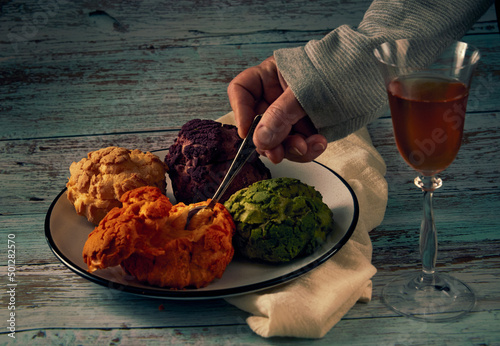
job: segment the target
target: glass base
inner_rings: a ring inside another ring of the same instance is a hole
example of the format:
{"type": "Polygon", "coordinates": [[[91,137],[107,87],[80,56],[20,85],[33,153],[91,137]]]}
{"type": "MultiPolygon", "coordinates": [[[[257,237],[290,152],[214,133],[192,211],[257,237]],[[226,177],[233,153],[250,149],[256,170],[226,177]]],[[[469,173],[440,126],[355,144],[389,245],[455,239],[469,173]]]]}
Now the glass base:
{"type": "Polygon", "coordinates": [[[473,309],[475,302],[475,296],[472,290],[464,283],[446,274],[427,274],[421,273],[410,273],[397,277],[387,284],[383,290],[382,295],[382,301],[390,308],[396,312],[408,317],[418,320],[432,322],[438,322],[454,320],[462,316],[473,309]]]}

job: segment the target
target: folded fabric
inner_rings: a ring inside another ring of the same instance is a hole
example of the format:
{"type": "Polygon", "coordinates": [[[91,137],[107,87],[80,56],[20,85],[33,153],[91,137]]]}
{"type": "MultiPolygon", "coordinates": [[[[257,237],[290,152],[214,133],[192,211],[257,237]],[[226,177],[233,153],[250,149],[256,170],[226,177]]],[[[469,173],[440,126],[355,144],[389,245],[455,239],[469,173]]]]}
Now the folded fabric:
{"type": "MultiPolygon", "coordinates": [[[[371,264],[372,254],[372,246],[369,235],[370,231],[382,222],[387,202],[387,184],[384,177],[386,169],[383,159],[373,146],[367,129],[363,128],[340,140],[329,143],[327,149],[317,160],[342,176],[353,189],[358,200],[360,212],[357,226],[348,242],[333,257],[317,268],[290,282],[264,291],[226,298],[228,302],[251,314],[247,319],[247,323],[254,332],[264,337],[281,336],[311,338],[321,338],[358,302],[370,302],[372,294],[372,284],[371,280],[377,269],[371,264]]],[[[224,123],[234,123],[234,115],[230,113],[217,120],[224,123]]]]}

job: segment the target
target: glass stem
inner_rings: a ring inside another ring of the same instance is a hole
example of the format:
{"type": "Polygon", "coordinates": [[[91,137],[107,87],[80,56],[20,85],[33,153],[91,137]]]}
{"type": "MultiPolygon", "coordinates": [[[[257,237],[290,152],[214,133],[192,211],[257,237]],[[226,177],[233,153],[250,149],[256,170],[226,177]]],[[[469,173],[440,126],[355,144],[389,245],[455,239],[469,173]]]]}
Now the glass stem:
{"type": "Polygon", "coordinates": [[[434,273],[437,256],[437,232],[434,221],[432,202],[433,192],[442,185],[441,179],[434,177],[418,177],[415,179],[415,183],[423,192],[423,217],[420,230],[420,252],[422,264],[422,269],[424,274],[432,275],[434,273]]]}

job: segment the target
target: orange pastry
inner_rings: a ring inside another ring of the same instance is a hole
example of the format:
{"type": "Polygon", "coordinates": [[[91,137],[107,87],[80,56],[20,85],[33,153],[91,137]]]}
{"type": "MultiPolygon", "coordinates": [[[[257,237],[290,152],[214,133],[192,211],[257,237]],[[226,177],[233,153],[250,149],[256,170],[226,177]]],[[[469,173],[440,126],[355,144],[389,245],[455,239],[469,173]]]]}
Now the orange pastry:
{"type": "Polygon", "coordinates": [[[182,203],[173,206],[168,199],[157,187],[141,187],[125,193],[122,198],[123,207],[112,209],[89,236],[83,250],[83,258],[90,272],[100,269],[120,265],[130,274],[134,276],[140,281],[156,286],[180,289],[187,287],[204,287],[217,278],[221,277],[234,254],[232,243],[235,226],[231,216],[222,204],[218,203],[213,209],[203,209],[194,216],[189,225],[189,229],[185,229],[188,211],[193,207],[199,205],[207,205],[209,200],[190,205],[182,203]]]}

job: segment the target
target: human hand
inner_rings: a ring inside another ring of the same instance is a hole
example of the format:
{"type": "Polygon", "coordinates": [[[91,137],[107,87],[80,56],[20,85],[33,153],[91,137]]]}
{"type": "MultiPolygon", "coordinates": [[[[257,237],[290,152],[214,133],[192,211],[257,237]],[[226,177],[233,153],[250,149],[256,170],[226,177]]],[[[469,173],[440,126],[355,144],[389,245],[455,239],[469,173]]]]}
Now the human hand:
{"type": "Polygon", "coordinates": [[[277,67],[274,57],[270,57],[258,65],[245,70],[233,79],[228,87],[228,94],[230,103],[235,115],[236,122],[240,137],[245,136],[255,115],[264,114],[254,133],[253,140],[259,153],[267,157],[274,163],[280,163],[285,157],[291,161],[304,162],[312,161],[326,149],[327,141],[325,137],[318,134],[317,130],[291,90],[287,85],[277,67]]]}

